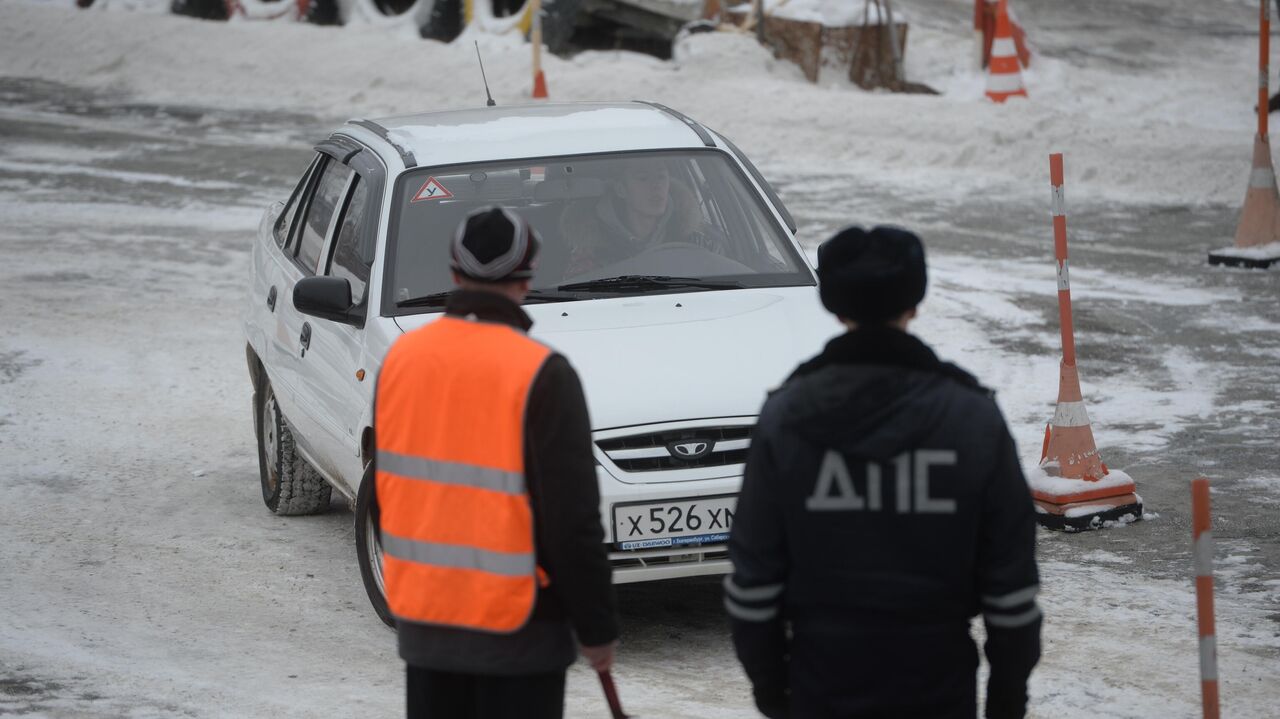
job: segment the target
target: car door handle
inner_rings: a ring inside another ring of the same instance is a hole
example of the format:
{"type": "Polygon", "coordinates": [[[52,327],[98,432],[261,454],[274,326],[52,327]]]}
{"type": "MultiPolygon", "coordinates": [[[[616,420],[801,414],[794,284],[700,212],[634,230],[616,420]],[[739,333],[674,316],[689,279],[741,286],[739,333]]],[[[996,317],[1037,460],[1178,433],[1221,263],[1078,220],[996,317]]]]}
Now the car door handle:
{"type": "Polygon", "coordinates": [[[276,304],[277,294],[277,290],[275,286],[272,286],[269,291],[266,302],[268,309],[273,312],[276,304]]]}
{"type": "Polygon", "coordinates": [[[309,345],[311,340],[311,327],[309,323],[304,323],[302,327],[300,337],[301,351],[301,355],[305,357],[305,352],[309,349],[309,345]]]}

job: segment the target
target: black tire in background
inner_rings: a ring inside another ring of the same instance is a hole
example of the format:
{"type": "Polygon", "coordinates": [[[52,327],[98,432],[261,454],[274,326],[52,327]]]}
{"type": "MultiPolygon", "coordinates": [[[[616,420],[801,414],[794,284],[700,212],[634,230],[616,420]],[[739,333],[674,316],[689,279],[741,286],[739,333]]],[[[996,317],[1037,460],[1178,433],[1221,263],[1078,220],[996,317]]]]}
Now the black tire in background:
{"type": "Polygon", "coordinates": [[[319,25],[341,25],[337,0],[308,0],[304,18],[307,23],[319,25]]]}
{"type": "Polygon", "coordinates": [[[583,0],[544,0],[543,9],[543,41],[550,52],[559,55],[565,54],[570,48],[570,41],[575,31],[583,0]]]}
{"type": "Polygon", "coordinates": [[[216,20],[228,20],[227,8],[224,0],[172,0],[170,8],[172,14],[187,16],[201,19],[216,20]]]}
{"type": "Polygon", "coordinates": [[[378,512],[376,504],[373,500],[375,479],[372,465],[366,468],[358,491],[355,515],[355,530],[357,558],[362,580],[373,609],[380,619],[389,626],[394,627],[394,619],[390,612],[384,591],[381,556],[382,552],[377,530],[378,522],[378,512]]]}
{"type": "Polygon", "coordinates": [[[327,510],[330,505],[332,487],[297,451],[292,431],[280,410],[269,381],[263,377],[260,390],[254,394],[255,426],[258,448],[261,486],[264,503],[273,513],[281,515],[302,515],[319,513],[327,510]]]}
{"type": "Polygon", "coordinates": [[[419,29],[421,38],[436,40],[447,43],[456,39],[463,29],[463,0],[435,0],[430,13],[419,29]]]}

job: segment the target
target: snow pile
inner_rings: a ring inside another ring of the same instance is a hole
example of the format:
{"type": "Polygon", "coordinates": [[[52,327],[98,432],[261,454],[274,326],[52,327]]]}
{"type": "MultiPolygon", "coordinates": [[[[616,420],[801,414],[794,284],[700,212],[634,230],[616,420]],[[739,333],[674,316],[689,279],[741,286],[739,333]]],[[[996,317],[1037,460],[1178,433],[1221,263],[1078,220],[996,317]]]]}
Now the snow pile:
{"type": "Polygon", "coordinates": [[[1266,260],[1280,258],[1280,241],[1247,247],[1238,247],[1234,246],[1213,250],[1211,254],[1232,257],[1260,260],[1266,260]]]}
{"type": "MultiPolygon", "coordinates": [[[[649,99],[681,110],[730,137],[768,171],[790,168],[852,172],[909,192],[944,198],[977,189],[1012,200],[1031,201],[1047,197],[1047,153],[1066,152],[1068,196],[1171,203],[1239,202],[1248,179],[1253,94],[1236,87],[1256,61],[1252,47],[1236,38],[1197,38],[1196,49],[1172,55],[1139,72],[1117,74],[1111,66],[1073,65],[1051,56],[1041,57],[1025,76],[1032,98],[996,106],[983,98],[983,75],[973,67],[972,31],[967,23],[924,18],[914,24],[906,58],[907,77],[942,90],[943,97],[867,93],[842,80],[814,87],[804,82],[797,67],[776,60],[745,33],[703,33],[686,38],[675,63],[623,52],[585,52],[567,60],[543,55],[551,97],[556,101],[649,99]]],[[[481,105],[483,100],[471,37],[446,45],[365,25],[332,28],[285,22],[209,22],[139,13],[72,11],[63,6],[36,6],[11,2],[0,4],[0,62],[7,75],[39,77],[75,85],[122,91],[148,101],[253,108],[293,109],[341,119],[481,105]]],[[[531,85],[529,47],[512,34],[479,37],[495,99],[505,104],[527,100],[531,85]]],[[[1218,8],[1243,25],[1252,17],[1241,8],[1218,8]]],[[[839,7],[816,2],[796,7],[839,7]]],[[[1069,35],[1060,43],[1088,42],[1069,35]]]]}
{"type": "Polygon", "coordinates": [[[1129,488],[1135,486],[1132,477],[1122,471],[1108,468],[1108,472],[1105,476],[1094,481],[1067,478],[1058,475],[1058,462],[1049,462],[1023,469],[1028,483],[1032,490],[1041,494],[1054,497],[1060,497],[1087,492],[1115,488],[1129,488]]]}

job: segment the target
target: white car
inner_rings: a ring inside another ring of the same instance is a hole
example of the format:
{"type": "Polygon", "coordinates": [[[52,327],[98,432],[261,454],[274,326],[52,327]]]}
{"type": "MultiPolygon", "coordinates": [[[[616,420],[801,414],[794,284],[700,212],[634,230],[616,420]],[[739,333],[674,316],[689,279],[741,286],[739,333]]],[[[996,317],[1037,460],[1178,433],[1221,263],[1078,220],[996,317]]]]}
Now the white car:
{"type": "Polygon", "coordinates": [[[358,560],[370,599],[382,619],[389,620],[381,585],[381,558],[369,504],[373,390],[382,358],[395,338],[440,316],[449,289],[448,242],[459,221],[475,208],[498,204],[524,216],[545,240],[525,309],[536,322],[530,334],[564,354],[580,373],[588,400],[608,551],[619,583],[727,572],[725,545],[754,422],[767,392],[840,329],[818,303],[815,275],[794,237],[794,222],[764,178],[728,140],[668,107],[639,102],[495,107],[349,122],[321,143],[291,197],[265,213],[252,254],[252,279],[245,325],[264,502],[277,514],[325,512],[333,488],[355,505],[358,560]],[[636,226],[651,239],[635,241],[636,226]]]}

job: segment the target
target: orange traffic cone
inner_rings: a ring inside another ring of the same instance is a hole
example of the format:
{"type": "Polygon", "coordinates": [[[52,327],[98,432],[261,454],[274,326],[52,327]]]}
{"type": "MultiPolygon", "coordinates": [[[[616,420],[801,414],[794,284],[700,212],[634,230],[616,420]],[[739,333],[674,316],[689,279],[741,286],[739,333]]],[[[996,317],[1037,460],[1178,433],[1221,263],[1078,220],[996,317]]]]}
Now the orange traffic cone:
{"type": "Polygon", "coordinates": [[[1264,136],[1255,136],[1251,174],[1243,208],[1235,235],[1235,246],[1240,247],[1263,245],[1276,241],[1277,222],[1280,222],[1280,196],[1277,192],[1276,179],[1268,139],[1264,136]]]}
{"type": "Polygon", "coordinates": [[[1245,201],[1236,230],[1234,246],[1210,252],[1208,258],[1210,265],[1217,264],[1265,269],[1280,261],[1280,203],[1269,145],[1268,126],[1270,3],[1261,2],[1260,13],[1257,130],[1255,135],[1251,173],[1245,201]]]}
{"type": "Polygon", "coordinates": [[[548,95],[544,72],[540,69],[535,72],[532,94],[532,97],[536,99],[547,99],[548,95]]]}
{"type": "Polygon", "coordinates": [[[1000,0],[997,10],[995,39],[992,44],[986,88],[986,96],[996,102],[1003,102],[1010,97],[1019,96],[1026,97],[1027,93],[1022,80],[1016,46],[1008,15],[1007,0],[1000,0]]]}
{"type": "Polygon", "coordinates": [[[1107,521],[1130,521],[1142,518],[1142,501],[1131,478],[1121,471],[1110,471],[1102,461],[1095,443],[1087,411],[1083,399],[1076,365],[1068,265],[1062,154],[1050,156],[1053,205],[1052,209],[1058,277],[1059,308],[1062,326],[1063,356],[1060,367],[1060,381],[1057,406],[1051,426],[1047,428],[1040,465],[1029,477],[1038,520],[1044,526],[1057,529],[1078,530],[1100,526],[1107,521]]]}

